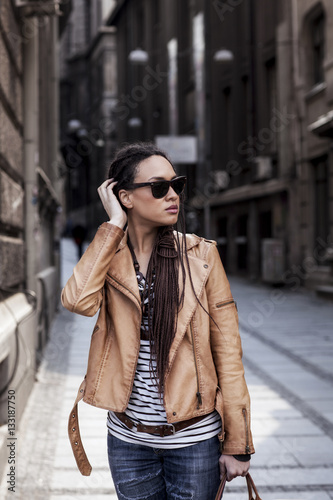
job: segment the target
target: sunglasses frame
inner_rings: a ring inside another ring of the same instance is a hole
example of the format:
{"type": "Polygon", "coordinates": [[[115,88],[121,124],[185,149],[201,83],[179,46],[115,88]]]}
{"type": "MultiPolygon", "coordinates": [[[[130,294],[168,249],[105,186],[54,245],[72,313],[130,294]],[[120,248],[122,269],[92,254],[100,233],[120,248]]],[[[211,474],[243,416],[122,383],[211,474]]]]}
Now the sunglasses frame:
{"type": "Polygon", "coordinates": [[[180,194],[176,193],[178,197],[181,193],[182,193],[185,187],[187,178],[185,177],[187,176],[179,176],[174,178],[169,181],[165,180],[151,181],[152,182],[136,183],[132,184],[130,188],[128,189],[136,189],[138,188],[150,186],[151,187],[151,191],[154,198],[159,199],[163,198],[168,192],[170,188],[170,185],[174,190],[173,183],[174,183],[180,180],[184,180],[184,185],[182,191],[179,193],[180,194]],[[168,188],[165,194],[159,197],[155,196],[153,190],[154,185],[158,184],[159,183],[166,183],[168,184],[168,188]]]}

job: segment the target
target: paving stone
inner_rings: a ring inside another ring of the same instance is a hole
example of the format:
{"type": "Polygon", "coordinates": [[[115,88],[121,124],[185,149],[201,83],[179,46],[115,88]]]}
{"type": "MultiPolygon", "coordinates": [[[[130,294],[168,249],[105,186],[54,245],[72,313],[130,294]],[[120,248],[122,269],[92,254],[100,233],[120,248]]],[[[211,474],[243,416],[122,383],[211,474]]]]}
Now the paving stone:
{"type": "Polygon", "coordinates": [[[279,438],[270,436],[260,437],[254,434],[255,446],[256,452],[252,460],[252,464],[255,464],[256,467],[261,467],[265,466],[271,468],[291,466],[298,466],[299,464],[292,450],[290,450],[289,446],[282,442],[279,438]]]}
{"type": "Polygon", "coordinates": [[[53,493],[62,492],[67,493],[71,492],[81,494],[89,491],[97,493],[102,493],[106,495],[114,492],[114,488],[109,469],[100,469],[93,468],[91,475],[87,477],[80,474],[75,468],[68,470],[55,470],[52,476],[51,485],[51,489],[53,493]]]}
{"type": "Polygon", "coordinates": [[[308,400],[308,403],[312,405],[315,409],[323,413],[323,414],[328,413],[330,413],[329,414],[333,412],[333,403],[332,396],[329,400],[327,395],[327,399],[323,398],[322,400],[312,399],[308,400]]]}
{"type": "Polygon", "coordinates": [[[324,435],[322,431],[310,421],[304,418],[277,419],[269,418],[257,419],[255,415],[252,419],[252,431],[257,436],[267,436],[271,435],[278,436],[319,436],[324,435]]]}
{"type": "MultiPolygon", "coordinates": [[[[330,500],[332,497],[327,493],[317,490],[318,491],[306,492],[285,492],[273,493],[265,492],[263,498],[266,500],[330,500]]],[[[226,487],[225,494],[225,498],[229,500],[247,500],[247,493],[244,492],[240,493],[231,493],[226,487]]],[[[258,493],[261,494],[260,490],[258,493]]]]}
{"type": "Polygon", "coordinates": [[[291,452],[302,466],[307,467],[313,467],[325,465],[328,466],[333,466],[333,451],[332,440],[325,436],[293,436],[292,439],[283,437],[278,438],[282,445],[291,452]]]}
{"type": "MultiPolygon", "coordinates": [[[[65,500],[107,500],[117,500],[117,496],[116,493],[113,493],[105,495],[85,494],[81,495],[80,493],[76,493],[72,495],[64,495],[61,493],[58,495],[52,494],[52,495],[49,500],[60,500],[58,499],[65,500]]],[[[326,500],[326,498],[324,499],[323,497],[323,500],[326,500]]],[[[319,500],[322,500],[321,497],[319,500]]]]}
{"type": "MultiPolygon", "coordinates": [[[[283,491],[298,492],[296,491],[305,492],[309,489],[323,491],[329,488],[333,491],[332,479],[333,477],[333,467],[312,467],[308,468],[298,467],[251,467],[251,475],[258,489],[258,492],[267,491],[271,488],[276,488],[277,492],[283,491]]],[[[229,485],[230,490],[237,489],[244,486],[243,478],[235,478],[229,485]]],[[[262,496],[265,497],[264,493],[262,496]]]]}
{"type": "Polygon", "coordinates": [[[288,402],[281,398],[274,398],[270,399],[267,399],[263,401],[258,399],[252,400],[252,414],[255,414],[257,418],[262,418],[268,416],[273,416],[276,418],[294,418],[301,417],[300,412],[293,407],[288,402]]]}

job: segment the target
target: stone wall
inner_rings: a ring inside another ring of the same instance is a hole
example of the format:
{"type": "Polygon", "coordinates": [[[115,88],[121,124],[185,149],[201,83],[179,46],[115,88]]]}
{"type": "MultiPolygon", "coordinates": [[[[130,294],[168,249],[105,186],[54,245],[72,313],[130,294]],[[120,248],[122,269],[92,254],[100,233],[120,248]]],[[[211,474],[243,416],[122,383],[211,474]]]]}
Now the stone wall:
{"type": "Polygon", "coordinates": [[[16,42],[20,39],[20,26],[15,17],[10,0],[2,0],[0,7],[0,144],[0,287],[10,287],[18,285],[24,281],[25,271],[23,238],[24,216],[23,204],[24,200],[23,181],[23,136],[22,113],[22,53],[21,44],[16,42]]]}

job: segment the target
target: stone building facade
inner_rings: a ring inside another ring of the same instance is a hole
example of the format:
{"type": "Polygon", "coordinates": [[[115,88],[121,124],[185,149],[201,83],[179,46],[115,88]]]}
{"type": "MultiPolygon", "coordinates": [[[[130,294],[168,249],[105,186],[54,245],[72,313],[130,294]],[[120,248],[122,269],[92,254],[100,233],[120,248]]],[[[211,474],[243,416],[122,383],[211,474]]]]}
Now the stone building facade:
{"type": "Polygon", "coordinates": [[[59,13],[58,3],[19,2],[14,0],[2,0],[0,6],[0,234],[0,452],[0,475],[6,462],[7,410],[7,390],[15,391],[16,417],[16,426],[19,427],[20,419],[35,379],[36,369],[42,358],[50,324],[57,308],[60,288],[59,244],[63,182],[59,174],[58,49],[58,40],[70,9],[70,2],[66,2],[59,13]]]}
{"type": "Polygon", "coordinates": [[[299,200],[299,241],[305,281],[316,288],[321,294],[330,295],[333,282],[333,155],[332,147],[333,143],[333,4],[328,0],[319,2],[298,0],[295,4],[294,27],[299,43],[299,61],[295,71],[295,92],[298,108],[299,124],[298,155],[300,167],[299,200]]]}
{"type": "Polygon", "coordinates": [[[67,233],[77,226],[83,227],[90,238],[98,225],[105,220],[105,214],[98,196],[97,188],[105,179],[108,164],[115,148],[115,128],[112,112],[116,102],[117,92],[116,63],[116,41],[115,28],[106,25],[105,21],[115,7],[115,2],[107,0],[74,0],[70,18],[61,40],[60,63],[60,91],[61,149],[66,172],[67,233]]]}
{"type": "Polygon", "coordinates": [[[188,176],[188,229],[216,239],[227,271],[259,280],[296,287],[303,285],[329,292],[333,282],[332,265],[333,209],[331,133],[332,115],[332,39],[333,5],[328,1],[283,0],[213,1],[187,0],[181,1],[119,0],[107,23],[117,28],[118,56],[118,103],[115,109],[118,142],[138,140],[154,140],[158,135],[195,136],[197,143],[197,158],[195,162],[178,165],[178,170],[188,176]],[[141,64],[135,63],[129,55],[141,48],[141,64]]]}

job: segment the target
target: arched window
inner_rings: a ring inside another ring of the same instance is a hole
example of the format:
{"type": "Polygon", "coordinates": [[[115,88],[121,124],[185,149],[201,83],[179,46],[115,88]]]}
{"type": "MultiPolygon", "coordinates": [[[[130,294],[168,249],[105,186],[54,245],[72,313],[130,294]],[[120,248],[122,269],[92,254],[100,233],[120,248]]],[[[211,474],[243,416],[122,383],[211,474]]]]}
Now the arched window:
{"type": "Polygon", "coordinates": [[[312,68],[313,78],[314,84],[320,83],[324,81],[324,75],[323,66],[325,50],[325,20],[324,13],[321,11],[320,15],[314,18],[311,24],[312,46],[312,68]]]}
{"type": "Polygon", "coordinates": [[[304,22],[303,41],[302,39],[304,51],[303,55],[306,71],[306,78],[308,86],[311,87],[324,82],[325,77],[324,70],[325,47],[326,43],[326,18],[324,9],[322,3],[320,2],[314,6],[306,16],[304,22]]]}

